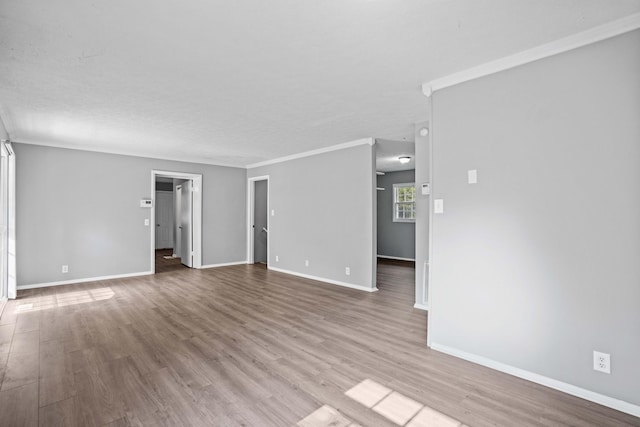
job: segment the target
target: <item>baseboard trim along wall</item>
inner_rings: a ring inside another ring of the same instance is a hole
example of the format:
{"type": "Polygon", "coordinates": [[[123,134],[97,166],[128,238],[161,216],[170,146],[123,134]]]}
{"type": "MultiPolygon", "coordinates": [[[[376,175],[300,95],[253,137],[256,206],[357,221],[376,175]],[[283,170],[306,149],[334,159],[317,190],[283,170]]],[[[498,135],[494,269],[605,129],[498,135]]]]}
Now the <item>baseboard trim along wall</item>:
{"type": "Polygon", "coordinates": [[[406,261],[415,262],[415,259],[411,258],[397,257],[393,256],[381,255],[377,255],[377,258],[389,259],[394,260],[406,261]]]}
{"type": "Polygon", "coordinates": [[[363,286],[340,281],[330,279],[311,275],[296,272],[284,269],[268,266],[268,269],[274,271],[292,275],[327,283],[340,286],[354,289],[367,292],[375,292],[379,290],[376,288],[370,288],[363,286]]]}
{"type": "Polygon", "coordinates": [[[414,308],[423,310],[427,311],[429,310],[428,305],[419,303],[415,303],[414,306],[414,308]]]}
{"type": "Polygon", "coordinates": [[[228,266],[241,265],[248,264],[246,260],[242,261],[233,262],[214,264],[203,265],[198,269],[202,269],[215,268],[228,266]]]}
{"type": "Polygon", "coordinates": [[[31,289],[64,285],[81,283],[98,281],[116,279],[149,275],[154,273],[150,271],[144,271],[146,272],[141,272],[95,277],[76,279],[62,281],[38,283],[34,284],[22,285],[17,286],[17,290],[22,290],[31,289]]]}
{"type": "Polygon", "coordinates": [[[531,372],[495,361],[484,357],[432,342],[430,347],[434,350],[444,353],[484,366],[542,385],[610,408],[636,416],[640,417],[640,406],[636,405],[588,390],[566,383],[531,372]]]}

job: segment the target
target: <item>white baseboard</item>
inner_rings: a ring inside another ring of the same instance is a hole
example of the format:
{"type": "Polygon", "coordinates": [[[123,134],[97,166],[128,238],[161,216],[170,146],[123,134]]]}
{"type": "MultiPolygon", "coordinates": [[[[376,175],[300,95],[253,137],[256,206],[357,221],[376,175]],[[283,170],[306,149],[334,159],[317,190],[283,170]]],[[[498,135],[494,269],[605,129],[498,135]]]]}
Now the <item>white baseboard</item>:
{"type": "Polygon", "coordinates": [[[531,372],[495,361],[482,356],[477,355],[443,345],[431,342],[431,349],[444,353],[475,363],[545,386],[601,405],[606,406],[625,413],[640,417],[640,406],[604,395],[547,377],[531,372]]]}
{"type": "Polygon", "coordinates": [[[297,272],[274,267],[268,265],[268,269],[271,270],[287,274],[289,274],[305,278],[328,283],[349,288],[350,288],[367,292],[375,292],[379,290],[376,288],[370,288],[363,286],[340,281],[335,280],[301,273],[297,272]]]}
{"type": "Polygon", "coordinates": [[[199,269],[204,269],[221,267],[239,265],[243,265],[248,264],[246,260],[242,261],[232,262],[226,263],[210,264],[206,265],[202,265],[199,269]]]}
{"type": "Polygon", "coordinates": [[[429,310],[428,305],[420,303],[415,303],[414,306],[414,308],[423,310],[427,311],[429,310]]]}
{"type": "Polygon", "coordinates": [[[114,279],[134,277],[154,274],[150,271],[146,271],[144,272],[140,272],[105,276],[85,278],[68,280],[65,281],[47,282],[33,284],[21,285],[17,286],[17,290],[22,290],[38,288],[57,286],[81,283],[98,281],[114,279]]]}
{"type": "Polygon", "coordinates": [[[389,259],[393,260],[408,261],[415,262],[415,259],[409,258],[398,257],[382,255],[377,255],[377,258],[389,259]]]}

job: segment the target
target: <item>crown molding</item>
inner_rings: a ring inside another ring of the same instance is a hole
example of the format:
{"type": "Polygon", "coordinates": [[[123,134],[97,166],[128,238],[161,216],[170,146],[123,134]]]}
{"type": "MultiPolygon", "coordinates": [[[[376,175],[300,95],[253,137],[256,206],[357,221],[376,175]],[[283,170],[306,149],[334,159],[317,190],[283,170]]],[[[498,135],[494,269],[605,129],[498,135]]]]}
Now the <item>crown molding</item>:
{"type": "Polygon", "coordinates": [[[10,141],[17,144],[32,145],[45,147],[88,152],[141,158],[159,160],[173,161],[183,163],[188,163],[222,167],[244,169],[244,166],[237,164],[227,164],[213,160],[207,160],[197,156],[182,156],[172,157],[158,156],[151,153],[131,153],[124,150],[113,150],[83,146],[61,144],[21,138],[22,139],[10,141]]]}
{"type": "Polygon", "coordinates": [[[372,138],[365,138],[356,140],[319,149],[299,153],[269,160],[252,164],[246,166],[247,169],[250,169],[274,164],[292,160],[316,155],[333,151],[335,151],[353,147],[367,144],[372,146],[376,141],[372,138]]]}
{"type": "Polygon", "coordinates": [[[640,28],[640,12],[627,16],[573,35],[562,38],[539,46],[458,72],[431,81],[422,85],[423,94],[428,97],[435,91],[499,72],[591,44],[629,32],[640,28]]]}

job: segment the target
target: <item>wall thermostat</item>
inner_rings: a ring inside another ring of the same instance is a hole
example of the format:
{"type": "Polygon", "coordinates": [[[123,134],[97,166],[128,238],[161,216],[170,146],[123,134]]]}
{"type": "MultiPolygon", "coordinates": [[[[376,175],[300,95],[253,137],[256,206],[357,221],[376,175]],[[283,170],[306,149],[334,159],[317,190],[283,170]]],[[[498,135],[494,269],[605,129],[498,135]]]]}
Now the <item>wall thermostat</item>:
{"type": "Polygon", "coordinates": [[[140,202],[140,207],[149,208],[153,207],[152,206],[152,200],[150,199],[141,199],[140,202]]]}
{"type": "Polygon", "coordinates": [[[421,194],[424,195],[429,195],[430,193],[430,184],[428,183],[423,183],[421,187],[421,194]]]}

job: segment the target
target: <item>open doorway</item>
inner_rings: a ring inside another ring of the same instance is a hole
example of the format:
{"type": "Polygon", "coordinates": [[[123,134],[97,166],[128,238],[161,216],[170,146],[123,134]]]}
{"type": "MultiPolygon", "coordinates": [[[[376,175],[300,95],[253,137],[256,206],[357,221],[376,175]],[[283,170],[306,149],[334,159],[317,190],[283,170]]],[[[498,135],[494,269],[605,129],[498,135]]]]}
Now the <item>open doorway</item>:
{"type": "Polygon", "coordinates": [[[415,267],[416,233],[415,228],[416,208],[415,161],[415,146],[414,142],[382,140],[378,139],[375,144],[376,156],[376,261],[377,271],[376,278],[377,286],[380,291],[393,293],[398,301],[403,301],[408,306],[414,306],[415,296],[415,267]]]}
{"type": "Polygon", "coordinates": [[[248,250],[247,259],[250,264],[261,264],[267,266],[269,257],[269,176],[263,176],[259,177],[249,178],[248,185],[248,250]]]}
{"type": "Polygon", "coordinates": [[[202,264],[201,254],[202,206],[202,175],[177,172],[152,171],[152,209],[151,216],[154,226],[151,231],[152,272],[160,273],[177,270],[184,268],[200,268],[202,264]]]}

